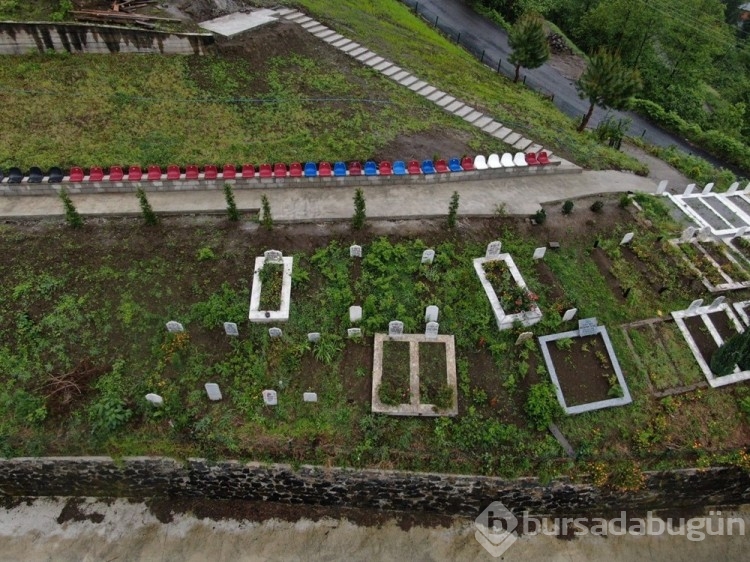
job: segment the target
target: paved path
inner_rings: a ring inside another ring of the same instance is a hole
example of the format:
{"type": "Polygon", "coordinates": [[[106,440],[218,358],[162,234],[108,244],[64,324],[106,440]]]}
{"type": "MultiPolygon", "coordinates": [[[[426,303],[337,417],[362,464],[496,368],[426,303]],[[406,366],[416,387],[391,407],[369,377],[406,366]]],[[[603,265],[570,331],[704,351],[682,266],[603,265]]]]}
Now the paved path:
{"type": "MultiPolygon", "coordinates": [[[[372,186],[364,188],[368,218],[402,218],[440,216],[446,215],[450,198],[454,190],[461,195],[459,214],[465,216],[493,215],[498,205],[504,205],[508,215],[532,215],[542,204],[596,194],[631,191],[654,192],[656,188],[655,180],[617,171],[587,171],[579,174],[529,176],[477,181],[435,183],[419,185],[372,186]]],[[[347,219],[352,216],[354,187],[293,188],[235,189],[236,203],[241,210],[260,209],[261,194],[267,194],[275,221],[306,221],[347,219]]],[[[218,189],[214,191],[177,191],[148,193],[148,199],[157,213],[223,213],[226,208],[223,192],[218,189]]],[[[63,216],[62,204],[56,195],[0,196],[0,218],[63,216]]],[[[108,194],[72,194],[71,198],[80,213],[86,215],[140,214],[139,202],[133,193],[108,194]]]]}

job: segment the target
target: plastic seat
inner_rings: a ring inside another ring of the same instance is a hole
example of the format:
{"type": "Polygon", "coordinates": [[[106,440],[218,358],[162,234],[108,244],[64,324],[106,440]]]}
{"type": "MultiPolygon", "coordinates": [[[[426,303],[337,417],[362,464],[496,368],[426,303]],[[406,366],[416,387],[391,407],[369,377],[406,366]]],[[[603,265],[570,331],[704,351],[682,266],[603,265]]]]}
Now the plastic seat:
{"type": "Polygon", "coordinates": [[[526,162],[529,166],[535,166],[539,164],[537,160],[536,154],[532,152],[525,154],[525,158],[526,162]]]}
{"type": "Polygon", "coordinates": [[[289,171],[289,176],[292,177],[302,177],[303,175],[303,169],[301,163],[297,162],[293,162],[290,166],[289,171]]]}
{"type": "Polygon", "coordinates": [[[461,161],[461,166],[464,171],[469,171],[474,170],[474,160],[469,156],[465,156],[461,161]]]}
{"type": "Polygon", "coordinates": [[[370,160],[371,161],[366,161],[364,167],[364,175],[369,176],[377,175],[378,167],[377,169],[377,164],[375,162],[370,160]]]}
{"type": "Polygon", "coordinates": [[[451,158],[448,163],[448,167],[451,172],[459,172],[463,171],[463,169],[460,162],[458,158],[451,158]]]}
{"type": "Polygon", "coordinates": [[[435,167],[432,160],[428,159],[422,162],[421,167],[423,173],[426,174],[431,174],[436,173],[435,167]]]}
{"type": "Polygon", "coordinates": [[[186,167],[186,171],[185,178],[188,179],[198,179],[199,177],[199,170],[197,165],[189,165],[187,166],[186,167]]]}
{"type": "Polygon", "coordinates": [[[8,183],[21,183],[23,178],[23,174],[20,168],[16,167],[11,167],[8,172],[8,183]]]}
{"type": "Polygon", "coordinates": [[[519,167],[523,167],[528,166],[525,153],[521,152],[517,152],[519,153],[516,153],[513,159],[515,166],[519,167]]]}
{"type": "Polygon", "coordinates": [[[333,175],[336,177],[342,177],[347,175],[347,168],[344,162],[339,161],[334,163],[333,170],[333,175]]]}
{"type": "Polygon", "coordinates": [[[44,175],[41,169],[36,166],[30,168],[28,176],[28,183],[41,183],[43,179],[44,175]]]}
{"type": "Polygon", "coordinates": [[[435,162],[434,166],[437,173],[446,173],[450,171],[447,163],[445,159],[439,159],[435,162]]]}
{"type": "Polygon", "coordinates": [[[236,167],[232,164],[225,164],[223,167],[222,179],[236,179],[236,167]]]}
{"type": "Polygon", "coordinates": [[[254,165],[250,164],[243,164],[241,170],[241,177],[245,179],[252,178],[254,178],[255,174],[255,170],[254,165]]]}
{"type": "Polygon", "coordinates": [[[80,167],[72,167],[70,171],[70,176],[69,178],[71,182],[82,182],[84,178],[84,170],[80,167]]]}
{"type": "Polygon", "coordinates": [[[357,176],[362,175],[362,166],[360,162],[356,161],[350,163],[348,171],[350,176],[357,176]]]}
{"type": "Polygon", "coordinates": [[[274,177],[286,177],[287,175],[287,167],[285,163],[276,163],[274,166],[273,173],[274,177]]]}
{"type": "Polygon", "coordinates": [[[494,153],[489,156],[487,160],[487,164],[490,169],[497,169],[502,167],[501,161],[499,155],[495,153],[494,153]]]}
{"type": "Polygon", "coordinates": [[[218,178],[218,169],[216,165],[206,165],[204,168],[204,179],[209,179],[213,180],[218,178]]]}
{"type": "Polygon", "coordinates": [[[168,165],[167,170],[167,180],[179,180],[181,176],[181,172],[179,166],[175,165],[168,165]]]}
{"type": "Polygon", "coordinates": [[[410,160],[407,165],[407,170],[410,175],[421,174],[422,172],[419,162],[415,160],[410,160]]]}
{"type": "Polygon", "coordinates": [[[103,181],[104,177],[104,172],[101,166],[90,167],[89,178],[90,181],[103,181]]]}
{"type": "Polygon", "coordinates": [[[122,181],[124,177],[124,172],[121,166],[111,166],[109,170],[109,181],[122,181]]]}
{"type": "Polygon", "coordinates": [[[332,176],[332,168],[330,163],[328,162],[320,162],[319,166],[318,167],[318,174],[323,177],[328,177],[332,176]]]}
{"type": "Polygon", "coordinates": [[[143,173],[140,166],[130,166],[128,170],[128,181],[139,181],[142,179],[143,173]]]}
{"type": "Polygon", "coordinates": [[[387,161],[384,161],[380,162],[378,170],[380,175],[389,176],[389,175],[393,175],[393,170],[391,162],[387,161]]]}
{"type": "Polygon", "coordinates": [[[152,181],[157,181],[161,179],[162,173],[160,167],[155,165],[149,165],[147,171],[147,180],[152,181]]]}
{"type": "Polygon", "coordinates": [[[393,163],[392,170],[394,175],[405,175],[407,174],[406,165],[403,161],[397,161],[393,163]]]}
{"type": "Polygon", "coordinates": [[[537,161],[539,165],[548,165],[550,162],[547,154],[546,151],[541,151],[537,156],[537,161]]]}
{"type": "Polygon", "coordinates": [[[489,166],[488,165],[486,159],[484,155],[477,155],[473,161],[473,165],[474,169],[479,170],[487,170],[489,166]]]}
{"type": "Polygon", "coordinates": [[[510,168],[515,166],[514,162],[513,157],[510,153],[504,153],[501,158],[501,165],[504,167],[510,168]]]}
{"type": "Polygon", "coordinates": [[[273,175],[273,171],[271,165],[267,163],[259,165],[259,177],[262,178],[271,178],[273,175]]]}
{"type": "Polygon", "coordinates": [[[318,177],[318,170],[316,164],[313,162],[306,162],[304,166],[304,177],[318,177]]]}
{"type": "Polygon", "coordinates": [[[58,183],[62,182],[64,175],[60,167],[51,167],[48,173],[48,183],[58,183]]]}

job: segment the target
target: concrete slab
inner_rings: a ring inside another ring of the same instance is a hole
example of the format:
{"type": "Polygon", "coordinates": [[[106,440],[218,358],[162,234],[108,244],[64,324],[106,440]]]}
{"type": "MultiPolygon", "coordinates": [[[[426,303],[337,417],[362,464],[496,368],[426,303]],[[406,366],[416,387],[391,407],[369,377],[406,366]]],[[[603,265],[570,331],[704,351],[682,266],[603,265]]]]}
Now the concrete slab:
{"type": "Polygon", "coordinates": [[[510,135],[510,134],[514,132],[510,129],[506,127],[502,127],[491,135],[501,140],[503,140],[510,135]]]}
{"type": "Polygon", "coordinates": [[[492,121],[492,117],[485,116],[480,118],[473,122],[472,123],[474,126],[479,128],[483,128],[492,121]]]}
{"type": "Polygon", "coordinates": [[[316,34],[330,29],[321,24],[317,25],[318,26],[308,28],[308,31],[313,34],[316,35],[316,34]]]}
{"type": "Polygon", "coordinates": [[[334,33],[334,34],[326,36],[327,37],[321,37],[322,39],[330,44],[338,43],[341,39],[345,39],[340,34],[334,33]]]}
{"type": "Polygon", "coordinates": [[[417,91],[417,93],[421,95],[426,97],[436,91],[436,87],[429,85],[428,85],[423,88],[417,91]]]}
{"type": "Polygon", "coordinates": [[[203,22],[197,24],[202,28],[226,37],[231,37],[247,31],[278,20],[278,16],[274,10],[266,9],[262,9],[247,13],[238,12],[203,22]]]}
{"type": "Polygon", "coordinates": [[[513,132],[505,138],[503,140],[506,144],[512,145],[521,139],[521,135],[518,133],[513,132]]]}
{"type": "Polygon", "coordinates": [[[441,100],[436,101],[437,105],[442,106],[440,107],[446,108],[454,102],[456,101],[454,97],[449,95],[447,95],[440,99],[441,100]]]}
{"type": "Polygon", "coordinates": [[[363,63],[367,63],[367,61],[374,60],[377,56],[376,54],[369,50],[356,57],[357,60],[363,63]]]}
{"type": "Polygon", "coordinates": [[[313,19],[307,16],[304,16],[304,17],[296,19],[295,22],[301,25],[311,22],[313,19]]]}
{"type": "Polygon", "coordinates": [[[343,38],[341,39],[333,42],[332,45],[333,46],[338,49],[343,50],[343,48],[347,46],[352,43],[354,42],[347,38],[343,38]]]}
{"type": "Polygon", "coordinates": [[[525,149],[527,153],[534,152],[532,153],[537,153],[543,149],[543,146],[539,144],[531,144],[533,145],[529,146],[525,149]]]}
{"type": "Polygon", "coordinates": [[[502,126],[503,125],[495,121],[491,121],[491,122],[482,128],[483,131],[488,133],[491,134],[499,130],[502,126]]]}
{"type": "Polygon", "coordinates": [[[279,16],[286,17],[291,15],[298,14],[302,15],[301,13],[294,9],[287,8],[283,8],[283,9],[276,10],[276,12],[279,16]]]}
{"type": "Polygon", "coordinates": [[[403,70],[392,76],[391,77],[393,80],[400,83],[401,81],[402,80],[408,76],[409,76],[409,72],[404,70],[403,70]]]}
{"type": "Polygon", "coordinates": [[[337,35],[334,31],[328,28],[325,28],[325,29],[315,33],[315,36],[319,38],[324,40],[328,37],[332,36],[337,35]]]}
{"type": "Polygon", "coordinates": [[[297,22],[303,19],[307,18],[310,19],[305,14],[296,10],[293,11],[293,12],[284,16],[284,18],[290,21],[294,21],[297,22]]]}
{"type": "Polygon", "coordinates": [[[405,77],[398,81],[401,85],[405,86],[409,86],[418,80],[415,76],[411,75],[409,75],[405,77]]]}
{"type": "Polygon", "coordinates": [[[456,100],[456,101],[448,105],[445,109],[450,112],[452,113],[454,112],[465,105],[464,103],[459,100],[456,100]]]}
{"type": "Polygon", "coordinates": [[[385,60],[382,57],[376,56],[377,57],[364,61],[368,66],[374,67],[385,60]]]}
{"type": "Polygon", "coordinates": [[[401,68],[395,65],[391,65],[391,66],[383,70],[382,72],[385,76],[392,77],[395,79],[394,75],[404,72],[406,76],[406,73],[401,68]]]}
{"type": "Polygon", "coordinates": [[[512,145],[519,150],[525,151],[526,148],[531,145],[533,141],[530,140],[525,138],[522,138],[512,145]]]}
{"type": "Polygon", "coordinates": [[[476,111],[473,107],[466,105],[465,106],[453,112],[453,114],[462,118],[470,113],[476,111]]]}
{"type": "Polygon", "coordinates": [[[304,29],[309,31],[311,29],[318,26],[322,26],[321,25],[317,20],[309,19],[311,20],[301,24],[301,25],[304,29]]]}
{"type": "Polygon", "coordinates": [[[462,116],[464,120],[470,123],[473,123],[482,117],[483,117],[484,114],[480,112],[475,110],[463,116],[462,116]]]}
{"type": "Polygon", "coordinates": [[[433,102],[437,102],[443,98],[446,97],[446,93],[442,91],[438,90],[437,90],[428,96],[428,100],[433,102]]]}
{"type": "Polygon", "coordinates": [[[382,62],[374,67],[375,69],[376,70],[382,73],[383,71],[392,67],[393,65],[391,62],[386,60],[382,62]]]}
{"type": "Polygon", "coordinates": [[[356,58],[364,53],[369,53],[370,51],[363,47],[359,47],[357,48],[352,50],[348,52],[349,55],[356,58]]]}
{"type": "Polygon", "coordinates": [[[361,47],[358,43],[352,42],[340,48],[340,50],[348,54],[352,51],[361,47]]]}
{"type": "Polygon", "coordinates": [[[426,86],[427,86],[427,83],[423,81],[420,80],[409,86],[409,89],[416,92],[416,91],[420,90],[426,86]]]}

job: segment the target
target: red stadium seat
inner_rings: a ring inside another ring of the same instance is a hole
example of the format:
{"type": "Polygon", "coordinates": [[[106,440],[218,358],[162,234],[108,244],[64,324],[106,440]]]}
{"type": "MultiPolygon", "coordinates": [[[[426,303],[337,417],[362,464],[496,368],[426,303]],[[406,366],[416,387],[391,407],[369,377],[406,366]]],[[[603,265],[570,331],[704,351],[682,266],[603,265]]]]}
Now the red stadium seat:
{"type": "Polygon", "coordinates": [[[176,165],[169,165],[167,168],[167,180],[179,180],[181,176],[180,168],[176,165]]]}
{"type": "Polygon", "coordinates": [[[198,179],[199,177],[199,171],[198,166],[194,165],[188,165],[186,168],[186,179],[198,179]]]}
{"type": "Polygon", "coordinates": [[[546,165],[550,163],[548,156],[546,152],[547,151],[540,151],[537,156],[537,160],[538,164],[542,165],[546,165]]]}
{"type": "Polygon", "coordinates": [[[293,162],[290,166],[289,171],[289,176],[292,177],[302,177],[303,175],[303,169],[301,163],[297,162],[293,162]]]}
{"type": "Polygon", "coordinates": [[[379,174],[382,175],[393,175],[393,170],[391,162],[387,161],[382,161],[379,165],[379,174]]]}
{"type": "Polygon", "coordinates": [[[218,169],[216,165],[206,165],[204,168],[204,179],[217,179],[218,175],[218,169]]]}
{"type": "Polygon", "coordinates": [[[267,164],[261,164],[259,167],[259,177],[262,178],[271,178],[273,175],[273,171],[271,165],[266,163],[267,164]]]}
{"type": "Polygon", "coordinates": [[[329,177],[332,176],[332,167],[330,163],[328,162],[320,162],[318,172],[319,176],[329,177]]]}
{"type": "Polygon", "coordinates": [[[234,165],[230,164],[225,164],[223,168],[223,173],[222,175],[223,179],[235,179],[236,177],[236,168],[234,165]]]}
{"type": "Polygon", "coordinates": [[[148,165],[147,179],[150,181],[157,181],[161,179],[162,173],[160,167],[155,165],[148,165]]]}
{"type": "Polygon", "coordinates": [[[436,172],[441,173],[446,173],[450,171],[450,170],[447,163],[445,159],[440,159],[435,162],[435,168],[436,172]]]}
{"type": "Polygon", "coordinates": [[[275,163],[273,173],[274,177],[286,177],[287,175],[287,167],[285,163],[275,163]]]}
{"type": "Polygon", "coordinates": [[[253,178],[255,175],[255,169],[253,165],[251,164],[243,164],[242,166],[241,177],[244,178],[253,178]]]}
{"type": "Polygon", "coordinates": [[[350,176],[357,176],[362,175],[362,166],[360,162],[356,161],[350,163],[348,171],[350,176]]]}
{"type": "Polygon", "coordinates": [[[104,177],[104,173],[102,167],[94,166],[96,167],[91,167],[89,175],[89,181],[102,181],[104,177]]]}
{"type": "Polygon", "coordinates": [[[461,167],[462,167],[464,171],[469,171],[474,169],[474,162],[472,157],[468,156],[465,156],[461,161],[461,167]]]}
{"type": "Polygon", "coordinates": [[[84,170],[80,167],[72,167],[70,171],[70,182],[82,182],[84,178],[84,170]]]}
{"type": "Polygon", "coordinates": [[[532,152],[531,153],[527,153],[525,156],[526,161],[529,166],[534,166],[539,165],[536,154],[532,152]]]}
{"type": "Polygon", "coordinates": [[[421,174],[421,167],[419,162],[415,160],[410,160],[407,165],[407,170],[409,174],[421,174]]]}
{"type": "Polygon", "coordinates": [[[143,174],[142,170],[141,170],[140,166],[130,166],[128,172],[128,181],[141,181],[143,174]]]}
{"type": "Polygon", "coordinates": [[[109,170],[109,181],[122,181],[124,177],[124,173],[121,166],[111,166],[109,170]]]}

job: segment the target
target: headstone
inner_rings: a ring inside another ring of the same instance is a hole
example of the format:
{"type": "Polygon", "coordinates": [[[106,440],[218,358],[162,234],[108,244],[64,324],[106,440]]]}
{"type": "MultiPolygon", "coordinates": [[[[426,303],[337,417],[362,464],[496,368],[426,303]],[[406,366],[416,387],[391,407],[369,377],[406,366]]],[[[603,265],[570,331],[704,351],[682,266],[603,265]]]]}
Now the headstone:
{"type": "Polygon", "coordinates": [[[389,337],[397,337],[403,335],[403,331],[404,327],[403,322],[395,320],[390,322],[389,321],[388,333],[389,337]]]}
{"type": "Polygon", "coordinates": [[[263,390],[262,392],[264,403],[269,406],[276,406],[278,402],[277,397],[277,392],[274,390],[263,390]]]}
{"type": "Polygon", "coordinates": [[[236,323],[230,322],[224,322],[224,327],[226,335],[233,336],[239,336],[238,327],[236,323]]]}
{"type": "Polygon", "coordinates": [[[625,245],[631,242],[632,239],[634,235],[633,231],[625,234],[620,243],[620,245],[625,245]]]}
{"type": "Polygon", "coordinates": [[[534,336],[532,332],[524,332],[520,334],[519,335],[515,343],[516,347],[517,346],[530,339],[534,336]]]}
{"type": "Polygon", "coordinates": [[[275,250],[268,250],[264,252],[265,263],[283,263],[283,256],[281,251],[275,250]]]}
{"type": "Polygon", "coordinates": [[[750,182],[748,182],[745,187],[743,191],[747,193],[748,192],[750,192],[750,182]]]}
{"type": "Polygon", "coordinates": [[[491,260],[496,259],[500,256],[501,252],[501,241],[494,241],[487,245],[485,258],[491,260]]]}
{"type": "Polygon", "coordinates": [[[690,195],[693,191],[695,187],[695,184],[693,183],[688,185],[683,193],[684,196],[690,195]]]}
{"type": "Polygon", "coordinates": [[[745,226],[738,229],[735,235],[736,237],[740,237],[744,236],[747,232],[749,227],[745,226]]]}
{"type": "Polygon", "coordinates": [[[658,185],[656,191],[656,195],[660,195],[664,193],[666,189],[668,184],[668,180],[662,180],[658,185]]]}
{"type": "Polygon", "coordinates": [[[166,325],[168,332],[172,333],[183,332],[184,328],[182,324],[178,322],[174,321],[169,321],[166,325]]]}
{"type": "Polygon", "coordinates": [[[707,194],[711,192],[714,186],[714,183],[708,183],[703,189],[701,193],[703,194],[707,194]]]}
{"type": "Polygon", "coordinates": [[[713,309],[720,307],[724,302],[726,298],[725,296],[719,296],[708,306],[713,309]]]}
{"type": "Polygon", "coordinates": [[[164,401],[162,397],[160,395],[152,393],[150,393],[145,396],[146,400],[152,404],[156,406],[160,406],[162,405],[164,401]]]}
{"type": "Polygon", "coordinates": [[[688,312],[693,312],[702,306],[703,302],[703,299],[697,299],[692,302],[688,308],[688,312]]]}
{"type": "Polygon", "coordinates": [[[308,342],[312,343],[316,343],[320,341],[321,335],[319,332],[312,332],[307,334],[307,336],[308,342]]]}
{"type": "Polygon", "coordinates": [[[739,186],[739,182],[735,182],[731,184],[726,193],[728,194],[732,194],[736,192],[739,186]]]}
{"type": "Polygon", "coordinates": [[[684,229],[681,235],[680,240],[682,242],[687,242],[689,241],[695,236],[696,230],[694,227],[686,227],[688,228],[684,229]]]}
{"type": "Polygon", "coordinates": [[[212,383],[207,383],[204,385],[208,396],[209,400],[213,401],[217,401],[222,400],[222,395],[218,384],[212,383]]]}
{"type": "Polygon", "coordinates": [[[358,245],[354,245],[350,246],[350,257],[354,257],[361,258],[362,256],[362,247],[358,245]]]}
{"type": "Polygon", "coordinates": [[[438,322],[439,313],[439,309],[436,305],[431,305],[426,307],[425,318],[425,322],[429,323],[430,322],[438,322]]]}
{"type": "Polygon", "coordinates": [[[427,323],[425,333],[425,337],[429,339],[433,339],[437,338],[439,329],[439,324],[433,321],[427,323]]]}
{"type": "Polygon", "coordinates": [[[577,313],[577,308],[572,308],[567,310],[566,311],[562,317],[562,321],[566,322],[572,320],[575,316],[577,313]]]}
{"type": "Polygon", "coordinates": [[[707,241],[712,235],[711,229],[709,226],[705,226],[699,230],[697,234],[699,242],[700,241],[707,241]]]}
{"type": "Polygon", "coordinates": [[[535,260],[542,259],[545,255],[546,251],[546,247],[539,247],[537,248],[536,248],[533,254],[533,259],[535,260]]]}
{"type": "Polygon", "coordinates": [[[360,328],[349,328],[347,331],[348,338],[357,338],[362,336],[362,332],[360,328]]]}
{"type": "Polygon", "coordinates": [[[349,309],[349,313],[350,323],[356,323],[362,320],[362,306],[351,306],[349,309]]]}
{"type": "Polygon", "coordinates": [[[305,402],[312,403],[316,403],[318,400],[317,393],[311,392],[306,392],[304,393],[303,394],[303,401],[305,402]]]}
{"type": "Polygon", "coordinates": [[[268,332],[270,337],[273,338],[278,338],[282,336],[282,332],[281,328],[273,327],[268,330],[268,332]]]}
{"type": "Polygon", "coordinates": [[[423,252],[421,260],[421,264],[432,264],[435,256],[435,251],[432,249],[428,249],[423,252]]]}
{"type": "Polygon", "coordinates": [[[560,243],[556,241],[550,241],[548,244],[549,248],[552,249],[560,249],[560,243]]]}
{"type": "Polygon", "coordinates": [[[597,333],[598,325],[598,320],[595,318],[587,318],[585,319],[581,319],[578,324],[579,328],[579,334],[581,337],[594,335],[597,333]]]}

